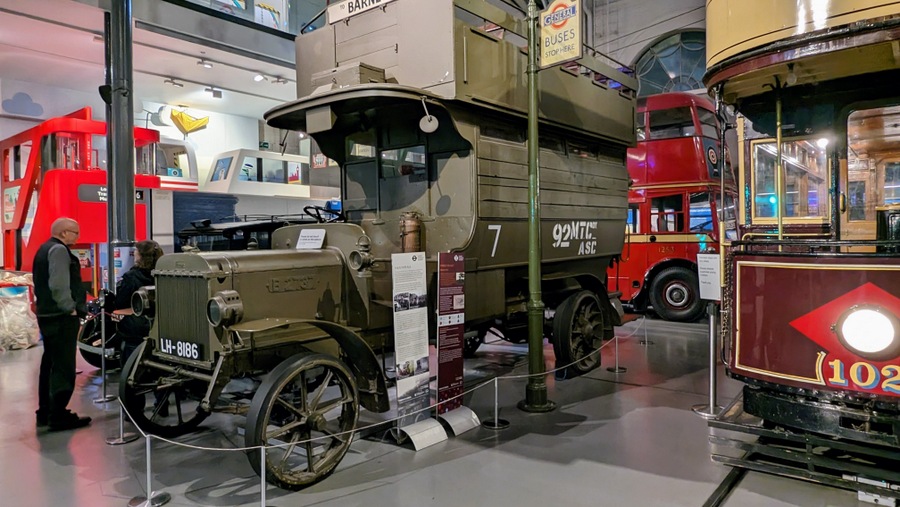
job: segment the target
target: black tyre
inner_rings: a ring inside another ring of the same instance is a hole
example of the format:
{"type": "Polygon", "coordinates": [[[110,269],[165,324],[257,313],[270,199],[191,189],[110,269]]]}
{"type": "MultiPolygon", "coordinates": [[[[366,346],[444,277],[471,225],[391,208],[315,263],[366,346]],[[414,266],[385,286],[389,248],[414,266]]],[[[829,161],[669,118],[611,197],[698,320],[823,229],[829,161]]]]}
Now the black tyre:
{"type": "Polygon", "coordinates": [[[603,316],[598,297],[593,292],[584,290],[571,295],[567,298],[557,307],[553,321],[553,344],[558,366],[572,364],[568,369],[570,376],[581,375],[599,366],[601,361],[599,349],[601,345],[604,325],[603,316]]]}
{"type": "Polygon", "coordinates": [[[167,438],[177,437],[195,430],[201,422],[209,416],[209,412],[200,409],[200,401],[205,394],[207,384],[197,380],[189,380],[166,376],[161,371],[141,366],[140,361],[147,346],[146,342],[133,352],[126,362],[121,374],[119,385],[119,397],[136,425],[144,432],[167,438]],[[134,370],[133,381],[129,383],[128,378],[134,370]]]}
{"type": "MultiPolygon", "coordinates": [[[[102,368],[101,352],[102,348],[102,329],[100,323],[99,316],[93,315],[86,319],[80,327],[78,337],[78,347],[81,355],[88,364],[97,368],[102,368]]],[[[119,347],[120,340],[113,334],[116,328],[114,323],[108,318],[107,323],[107,332],[110,336],[107,341],[106,354],[106,370],[113,370],[121,367],[121,363],[119,347]]]]}
{"type": "Polygon", "coordinates": [[[463,338],[463,358],[473,358],[479,348],[485,341],[485,333],[479,331],[476,335],[463,338]]]}
{"type": "Polygon", "coordinates": [[[697,320],[703,312],[704,306],[699,294],[699,283],[697,274],[690,269],[679,267],[670,267],[660,272],[652,281],[650,291],[650,302],[655,312],[665,320],[681,322],[689,322],[697,320]]]}
{"type": "MultiPolygon", "coordinates": [[[[330,355],[305,352],[290,357],[274,368],[253,397],[247,419],[245,443],[248,447],[265,445],[266,479],[271,483],[283,489],[298,490],[319,482],[333,472],[350,447],[359,412],[357,386],[346,365],[330,355]]],[[[250,462],[257,474],[261,472],[260,449],[248,452],[250,462]]]]}

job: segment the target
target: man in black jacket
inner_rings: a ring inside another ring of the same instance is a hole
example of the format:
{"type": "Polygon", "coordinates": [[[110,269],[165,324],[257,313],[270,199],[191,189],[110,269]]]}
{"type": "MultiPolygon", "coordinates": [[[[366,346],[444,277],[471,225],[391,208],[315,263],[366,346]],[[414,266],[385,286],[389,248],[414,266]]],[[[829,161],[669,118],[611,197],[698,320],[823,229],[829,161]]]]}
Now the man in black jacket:
{"type": "Polygon", "coordinates": [[[77,335],[79,327],[79,316],[86,315],[86,293],[82,284],[79,259],[68,248],[75,244],[80,234],[79,224],[73,219],[63,217],[54,221],[51,227],[51,238],[38,249],[33,264],[33,276],[38,324],[45,345],[40,367],[39,388],[39,407],[36,414],[37,426],[49,425],[50,432],[84,427],[90,423],[90,417],[81,417],[66,408],[74,391],[77,335]]]}

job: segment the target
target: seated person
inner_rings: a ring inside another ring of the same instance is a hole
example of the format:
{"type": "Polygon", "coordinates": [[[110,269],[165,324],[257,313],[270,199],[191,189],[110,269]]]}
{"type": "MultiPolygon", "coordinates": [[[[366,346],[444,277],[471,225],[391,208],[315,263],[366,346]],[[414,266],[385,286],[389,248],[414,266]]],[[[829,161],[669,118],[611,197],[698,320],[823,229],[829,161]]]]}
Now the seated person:
{"type": "MultiPolygon", "coordinates": [[[[158,259],[164,254],[157,242],[151,240],[147,240],[136,243],[134,254],[134,265],[122,277],[117,283],[115,299],[115,310],[130,309],[132,296],[140,287],[154,285],[154,280],[150,271],[155,268],[158,259]]],[[[125,315],[118,324],[117,333],[122,340],[123,346],[122,360],[123,364],[149,333],[151,326],[151,320],[148,316],[125,315]]]]}

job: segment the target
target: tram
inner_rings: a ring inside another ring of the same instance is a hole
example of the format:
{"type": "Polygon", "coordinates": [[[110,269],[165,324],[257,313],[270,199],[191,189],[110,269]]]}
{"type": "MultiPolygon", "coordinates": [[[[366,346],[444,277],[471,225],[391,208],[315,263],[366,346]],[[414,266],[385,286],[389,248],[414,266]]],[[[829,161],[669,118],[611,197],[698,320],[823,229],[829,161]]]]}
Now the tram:
{"type": "Polygon", "coordinates": [[[741,115],[738,240],[732,242],[725,257],[722,330],[727,373],[744,383],[742,396],[710,424],[761,436],[754,444],[725,439],[747,453],[742,458],[714,455],[717,461],[896,497],[900,478],[900,245],[900,33],[900,4],[885,0],[769,2],[763,11],[755,3],[736,0],[711,0],[707,3],[708,55],[707,87],[741,115]]]}

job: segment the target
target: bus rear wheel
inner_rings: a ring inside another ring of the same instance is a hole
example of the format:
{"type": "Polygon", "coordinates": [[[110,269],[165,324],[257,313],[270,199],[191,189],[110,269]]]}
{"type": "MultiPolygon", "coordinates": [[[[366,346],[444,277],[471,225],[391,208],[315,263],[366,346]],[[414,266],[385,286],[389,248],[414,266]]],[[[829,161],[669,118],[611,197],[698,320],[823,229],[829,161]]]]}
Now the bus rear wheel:
{"type": "Polygon", "coordinates": [[[680,322],[689,322],[697,320],[703,312],[703,304],[699,294],[699,283],[697,274],[689,269],[681,267],[670,267],[660,272],[654,279],[651,285],[650,298],[651,305],[656,313],[666,320],[680,322]]]}

